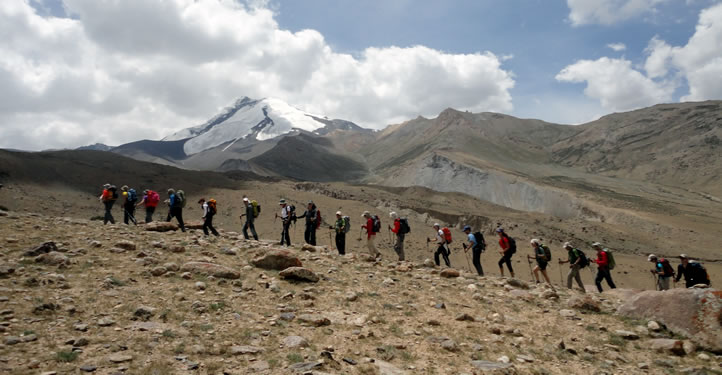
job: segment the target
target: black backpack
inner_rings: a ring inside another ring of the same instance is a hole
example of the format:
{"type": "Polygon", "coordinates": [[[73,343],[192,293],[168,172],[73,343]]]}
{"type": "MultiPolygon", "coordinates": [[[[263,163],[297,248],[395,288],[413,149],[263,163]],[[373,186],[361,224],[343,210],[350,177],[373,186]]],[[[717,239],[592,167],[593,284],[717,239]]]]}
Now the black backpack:
{"type": "Polygon", "coordinates": [[[400,223],[399,234],[406,234],[410,232],[410,227],[407,218],[400,218],[399,221],[400,223]]]}
{"type": "Polygon", "coordinates": [[[114,185],[113,185],[108,189],[112,194],[112,200],[117,200],[119,196],[118,197],[117,187],[114,185]]]}
{"type": "Polygon", "coordinates": [[[675,276],[675,272],[667,259],[661,258],[659,261],[662,265],[663,272],[665,277],[670,277],[675,276]]]}
{"type": "Polygon", "coordinates": [[[474,235],[477,245],[482,251],[485,250],[486,246],[485,240],[483,234],[479,231],[476,232],[472,234],[474,235]]]}
{"type": "Polygon", "coordinates": [[[381,230],[381,222],[378,216],[377,215],[373,215],[372,217],[373,223],[373,229],[372,227],[373,233],[379,233],[381,230]]]}
{"type": "Polygon", "coordinates": [[[551,251],[549,247],[545,245],[541,244],[540,246],[543,251],[545,260],[546,262],[550,262],[552,259],[551,251]]]}
{"type": "Polygon", "coordinates": [[[577,253],[577,255],[580,259],[579,263],[578,264],[580,268],[584,268],[588,266],[589,264],[589,260],[586,256],[584,252],[576,248],[572,250],[577,253]]]}
{"type": "Polygon", "coordinates": [[[517,249],[516,243],[514,239],[515,238],[509,237],[511,236],[506,236],[507,240],[508,238],[509,246],[509,254],[515,254],[517,249]]]}

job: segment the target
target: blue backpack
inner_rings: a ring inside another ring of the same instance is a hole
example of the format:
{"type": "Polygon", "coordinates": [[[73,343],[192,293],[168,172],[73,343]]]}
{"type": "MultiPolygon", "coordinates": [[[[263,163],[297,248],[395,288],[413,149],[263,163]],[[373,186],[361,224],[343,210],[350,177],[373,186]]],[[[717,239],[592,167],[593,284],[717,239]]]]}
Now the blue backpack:
{"type": "Polygon", "coordinates": [[[138,199],[137,193],[136,193],[135,189],[132,189],[132,188],[128,190],[127,203],[136,203],[138,199]]]}

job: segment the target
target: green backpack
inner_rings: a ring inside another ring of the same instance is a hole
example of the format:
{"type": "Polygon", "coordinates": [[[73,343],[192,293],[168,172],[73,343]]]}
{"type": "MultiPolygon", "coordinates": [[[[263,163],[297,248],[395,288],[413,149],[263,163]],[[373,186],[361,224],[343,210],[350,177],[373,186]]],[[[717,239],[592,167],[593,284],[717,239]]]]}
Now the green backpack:
{"type": "Polygon", "coordinates": [[[615,268],[616,264],[612,252],[605,248],[603,251],[607,254],[608,262],[608,268],[609,270],[613,270],[615,268]]]}
{"type": "Polygon", "coordinates": [[[178,190],[176,193],[176,198],[179,200],[180,204],[179,202],[180,207],[185,208],[186,206],[186,199],[185,194],[183,190],[178,190]]]}

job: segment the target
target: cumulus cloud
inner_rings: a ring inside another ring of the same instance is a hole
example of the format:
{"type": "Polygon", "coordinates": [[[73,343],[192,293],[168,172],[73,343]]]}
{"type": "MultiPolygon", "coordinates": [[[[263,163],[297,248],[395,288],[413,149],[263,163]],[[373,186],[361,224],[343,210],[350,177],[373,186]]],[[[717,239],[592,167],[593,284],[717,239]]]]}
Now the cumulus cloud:
{"type": "Polygon", "coordinates": [[[607,47],[613,50],[618,52],[626,50],[626,45],[623,43],[609,43],[611,44],[607,44],[607,47]]]}
{"type": "Polygon", "coordinates": [[[577,26],[588,24],[596,24],[609,25],[628,20],[647,13],[654,13],[657,5],[667,0],[567,0],[567,4],[570,10],[568,18],[572,25],[577,26]]]}
{"type": "Polygon", "coordinates": [[[555,78],[560,81],[569,82],[586,83],[585,94],[590,97],[599,100],[603,107],[612,110],[628,110],[662,102],[672,101],[675,90],[679,87],[682,80],[686,80],[690,92],[681,97],[681,101],[695,101],[713,99],[722,99],[722,58],[722,4],[718,4],[702,11],[694,34],[685,46],[672,46],[657,37],[653,38],[646,49],[647,57],[643,65],[644,70],[636,68],[629,60],[605,57],[595,60],[581,60],[564,68],[555,78]]]}
{"type": "Polygon", "coordinates": [[[509,111],[513,108],[510,92],[514,85],[513,75],[502,67],[503,59],[489,52],[451,54],[421,46],[405,47],[369,48],[354,56],[335,51],[316,30],[287,31],[279,27],[272,11],[261,1],[246,5],[234,0],[123,0],[62,0],[67,18],[58,18],[37,10],[29,0],[8,0],[0,2],[0,118],[0,147],[35,149],[70,147],[96,142],[117,144],[143,138],[159,138],[179,129],[198,124],[241,95],[258,98],[272,96],[309,111],[354,121],[364,126],[379,127],[418,115],[433,115],[449,106],[476,111],[509,111]]]}

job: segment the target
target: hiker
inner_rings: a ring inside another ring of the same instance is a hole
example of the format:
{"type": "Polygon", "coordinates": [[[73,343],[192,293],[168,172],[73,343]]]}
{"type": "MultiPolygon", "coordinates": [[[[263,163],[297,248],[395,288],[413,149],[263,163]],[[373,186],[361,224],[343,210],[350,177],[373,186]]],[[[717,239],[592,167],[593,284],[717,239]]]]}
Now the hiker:
{"type": "Polygon", "coordinates": [[[484,276],[483,269],[480,260],[481,253],[485,250],[485,244],[483,236],[480,232],[472,233],[471,227],[467,225],[463,227],[463,231],[467,236],[468,243],[463,243],[465,253],[468,249],[472,249],[472,262],[479,276],[484,276]]]}
{"type": "Polygon", "coordinates": [[[290,206],[288,206],[285,199],[281,199],[279,202],[281,209],[281,214],[276,213],[275,216],[277,218],[280,216],[282,220],[282,229],[280,245],[284,245],[284,241],[287,246],[291,247],[291,242],[290,238],[289,229],[291,224],[293,211],[290,206]]]}
{"type": "Polygon", "coordinates": [[[253,237],[257,242],[259,239],[255,227],[254,223],[257,213],[250,201],[247,197],[243,197],[243,203],[245,207],[245,213],[240,216],[242,219],[245,215],[246,219],[242,231],[245,239],[247,240],[249,239],[248,230],[250,228],[253,237]]]}
{"type": "Polygon", "coordinates": [[[670,281],[675,275],[674,271],[668,260],[664,258],[659,258],[653,254],[648,255],[648,261],[655,264],[655,268],[649,271],[656,277],[657,290],[662,291],[670,289],[670,281]]]}
{"type": "Polygon", "coordinates": [[[376,235],[375,226],[375,221],[370,212],[364,211],[362,217],[366,218],[366,224],[361,226],[361,228],[366,229],[367,235],[367,246],[371,257],[376,258],[380,257],[382,255],[377,250],[374,243],[376,235]]]}
{"type": "Polygon", "coordinates": [[[540,282],[538,274],[541,273],[545,280],[554,291],[554,288],[550,280],[546,271],[547,266],[550,259],[550,252],[547,246],[543,245],[539,239],[532,239],[530,242],[532,249],[533,247],[534,255],[527,255],[527,260],[535,259],[537,264],[533,269],[533,274],[537,284],[541,283],[540,282]]]}
{"type": "Polygon", "coordinates": [[[608,253],[602,246],[599,242],[596,242],[591,245],[597,252],[597,258],[595,261],[598,267],[597,273],[595,279],[595,283],[600,294],[603,290],[600,282],[604,279],[612,290],[616,288],[611,276],[610,263],[610,258],[608,253]]]}
{"type": "MultiPolygon", "coordinates": [[[[404,243],[406,231],[402,230],[402,219],[397,216],[399,215],[395,212],[391,212],[389,216],[393,220],[394,224],[393,227],[389,225],[388,228],[395,234],[396,240],[394,244],[394,250],[397,254],[400,262],[405,260],[404,247],[404,243]]],[[[408,224],[405,225],[408,226],[408,224]]]]}
{"type": "Polygon", "coordinates": [[[583,252],[573,247],[570,242],[565,242],[564,247],[568,252],[568,258],[565,260],[559,260],[559,265],[570,263],[569,270],[567,277],[567,288],[572,290],[572,281],[575,280],[583,293],[587,293],[581,278],[581,274],[580,270],[588,265],[588,261],[583,252]]]}
{"type": "MultiPolygon", "coordinates": [[[[446,246],[447,241],[443,231],[438,223],[434,223],[433,227],[435,231],[435,236],[434,241],[436,245],[438,245],[436,252],[434,254],[434,259],[437,266],[440,266],[440,262],[439,255],[442,256],[447,267],[451,267],[450,262],[449,256],[449,252],[446,246]]],[[[427,237],[427,244],[433,240],[427,237]]]]}
{"type": "Polygon", "coordinates": [[[115,221],[112,215],[112,208],[117,198],[117,193],[114,186],[110,184],[105,184],[103,187],[103,193],[99,196],[99,200],[103,202],[105,210],[104,221],[104,225],[108,223],[115,224],[115,221]]]}
{"type": "Polygon", "coordinates": [[[149,223],[152,222],[152,218],[155,210],[160,200],[159,194],[151,190],[147,189],[143,191],[143,198],[136,206],[144,205],[146,210],[145,223],[149,223]]]}
{"type": "Polygon", "coordinates": [[[177,219],[180,229],[184,232],[186,231],[183,220],[182,213],[184,202],[185,197],[171,188],[167,192],[170,198],[166,201],[169,205],[169,210],[168,215],[166,221],[169,222],[175,217],[177,219]]]}
{"type": "Polygon", "coordinates": [[[514,271],[512,265],[511,259],[513,255],[516,251],[516,244],[514,239],[506,234],[503,228],[499,227],[496,231],[499,237],[499,244],[502,250],[499,252],[502,256],[498,263],[500,269],[501,277],[504,277],[504,272],[503,265],[506,264],[512,278],[514,277],[514,271]]]}
{"type": "Polygon", "coordinates": [[[689,288],[700,284],[709,286],[710,282],[708,274],[706,270],[702,264],[696,261],[690,260],[686,254],[679,255],[681,263],[678,265],[675,283],[679,281],[683,276],[685,279],[685,287],[689,288]]]}
{"type": "Polygon", "coordinates": [[[316,231],[320,223],[319,224],[318,210],[313,201],[308,201],[307,209],[302,215],[297,217],[299,219],[304,218],[306,219],[304,237],[305,242],[311,245],[316,246],[316,231]]]}
{"type": "Polygon", "coordinates": [[[124,219],[124,223],[129,226],[129,221],[132,221],[136,226],[137,224],[134,216],[135,214],[135,209],[137,201],[138,201],[136,191],[130,188],[126,185],[121,187],[123,199],[124,219]]]}
{"type": "Polygon", "coordinates": [[[219,236],[219,234],[213,226],[213,217],[217,211],[215,200],[212,199],[207,202],[203,197],[198,202],[201,206],[203,213],[202,219],[203,221],[203,231],[206,236],[208,236],[210,231],[214,236],[219,236]]]}
{"type": "Polygon", "coordinates": [[[329,226],[329,229],[335,229],[335,241],[337,249],[340,255],[345,255],[346,232],[348,231],[347,223],[345,219],[342,215],[342,211],[336,211],[336,221],[334,226],[329,226]]]}

